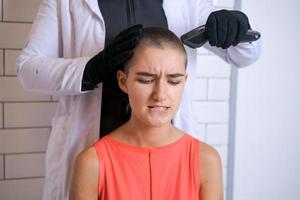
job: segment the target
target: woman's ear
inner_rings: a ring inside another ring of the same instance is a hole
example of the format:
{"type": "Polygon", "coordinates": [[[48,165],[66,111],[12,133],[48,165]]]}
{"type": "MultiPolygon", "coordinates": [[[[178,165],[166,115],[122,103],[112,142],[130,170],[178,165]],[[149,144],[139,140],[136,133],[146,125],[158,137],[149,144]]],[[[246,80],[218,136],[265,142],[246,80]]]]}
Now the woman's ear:
{"type": "Polygon", "coordinates": [[[127,76],[124,71],[120,70],[118,70],[117,73],[117,78],[119,87],[123,92],[127,93],[128,89],[127,88],[126,79],[127,81],[127,76]]]}

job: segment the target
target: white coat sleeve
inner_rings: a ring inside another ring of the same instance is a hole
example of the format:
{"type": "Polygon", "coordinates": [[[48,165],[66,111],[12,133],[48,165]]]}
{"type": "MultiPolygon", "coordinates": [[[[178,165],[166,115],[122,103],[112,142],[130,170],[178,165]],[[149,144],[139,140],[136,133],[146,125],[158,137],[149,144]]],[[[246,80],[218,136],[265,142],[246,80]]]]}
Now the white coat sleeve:
{"type": "Polygon", "coordinates": [[[84,68],[90,57],[68,58],[62,58],[62,44],[63,46],[62,35],[60,25],[61,21],[59,14],[56,0],[44,0],[40,7],[30,33],[23,50],[17,61],[16,67],[17,69],[17,75],[23,86],[26,90],[48,95],[60,95],[81,94],[81,82],[84,68]]]}
{"type": "MultiPolygon", "coordinates": [[[[226,62],[234,65],[238,67],[244,67],[249,65],[255,62],[259,58],[261,49],[261,39],[251,43],[241,43],[234,47],[231,47],[227,49],[224,49],[210,46],[208,41],[203,47],[211,51],[221,58],[226,62]]],[[[205,25],[208,17],[211,12],[215,10],[213,5],[212,0],[189,0],[190,20],[190,30],[197,27],[201,25],[205,25]]],[[[254,27],[252,23],[250,22],[251,27],[254,27]]]]}

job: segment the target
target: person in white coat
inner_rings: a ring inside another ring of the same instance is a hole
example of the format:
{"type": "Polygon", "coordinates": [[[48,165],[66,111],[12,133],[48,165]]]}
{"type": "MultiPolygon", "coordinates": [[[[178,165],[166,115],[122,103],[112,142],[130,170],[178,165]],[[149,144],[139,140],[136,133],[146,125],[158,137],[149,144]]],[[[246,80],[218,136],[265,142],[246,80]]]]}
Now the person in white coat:
{"type": "MultiPolygon", "coordinates": [[[[99,123],[100,119],[102,86],[101,82],[91,90],[83,90],[82,83],[84,71],[88,62],[105,49],[106,31],[107,25],[104,20],[103,13],[99,8],[98,0],[44,0],[40,8],[25,46],[17,62],[17,75],[26,90],[43,94],[60,96],[59,103],[52,121],[52,129],[47,148],[46,159],[45,181],[43,199],[69,199],[69,193],[71,176],[75,159],[80,152],[94,143],[99,137],[99,123]]],[[[223,17],[232,21],[238,20],[231,11],[219,11],[213,12],[214,8],[211,0],[163,0],[162,7],[167,20],[168,28],[179,36],[196,27],[207,23],[207,19],[217,22],[223,17]]],[[[239,67],[243,67],[249,65],[258,59],[260,52],[260,41],[249,43],[243,43],[237,44],[234,40],[226,44],[219,29],[219,34],[212,34],[208,43],[203,46],[210,50],[227,62],[239,67]]],[[[189,134],[194,135],[192,113],[190,107],[192,80],[196,70],[196,50],[187,48],[189,62],[187,69],[189,76],[189,81],[187,81],[181,105],[173,121],[174,125],[189,134]]],[[[223,34],[229,36],[236,33],[227,34],[228,30],[223,28],[223,34]]]]}

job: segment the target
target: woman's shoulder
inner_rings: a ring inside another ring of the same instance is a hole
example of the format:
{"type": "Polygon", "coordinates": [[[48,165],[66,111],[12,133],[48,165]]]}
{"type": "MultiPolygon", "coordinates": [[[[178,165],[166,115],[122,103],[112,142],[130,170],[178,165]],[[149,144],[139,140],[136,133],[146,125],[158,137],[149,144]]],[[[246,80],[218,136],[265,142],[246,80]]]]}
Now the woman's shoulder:
{"type": "Polygon", "coordinates": [[[204,143],[205,142],[200,142],[201,146],[199,150],[199,172],[201,183],[201,187],[203,187],[212,183],[218,183],[215,185],[220,185],[222,181],[219,180],[222,180],[222,168],[221,159],[219,154],[217,150],[208,144],[204,143]]]}
{"type": "Polygon", "coordinates": [[[207,165],[218,164],[220,161],[220,157],[218,151],[210,145],[204,142],[200,141],[199,140],[200,146],[199,150],[200,152],[199,157],[200,155],[200,161],[202,165],[207,164],[207,165]]]}
{"type": "Polygon", "coordinates": [[[199,165],[200,189],[200,198],[203,199],[212,199],[212,197],[219,199],[223,199],[223,190],[222,169],[221,159],[218,152],[218,151],[208,144],[201,142],[201,144],[199,156],[199,165]]]}
{"type": "Polygon", "coordinates": [[[91,147],[86,150],[85,150],[78,155],[76,160],[72,179],[71,196],[74,197],[70,199],[75,199],[75,197],[79,199],[85,199],[87,198],[92,199],[96,199],[98,195],[98,187],[99,163],[97,157],[96,150],[92,147],[91,147]],[[89,185],[89,187],[85,186],[89,185]]]}
{"type": "Polygon", "coordinates": [[[199,154],[198,154],[200,159],[199,160],[201,164],[201,165],[206,164],[213,164],[214,162],[218,162],[220,158],[218,151],[215,148],[199,139],[186,133],[185,132],[185,136],[189,138],[191,142],[192,140],[194,144],[195,142],[199,148],[197,148],[199,152],[199,154]]]}
{"type": "Polygon", "coordinates": [[[79,154],[76,161],[76,164],[80,166],[84,165],[85,167],[90,169],[97,168],[98,168],[98,161],[96,149],[95,150],[94,146],[92,146],[90,147],[79,154]]]}

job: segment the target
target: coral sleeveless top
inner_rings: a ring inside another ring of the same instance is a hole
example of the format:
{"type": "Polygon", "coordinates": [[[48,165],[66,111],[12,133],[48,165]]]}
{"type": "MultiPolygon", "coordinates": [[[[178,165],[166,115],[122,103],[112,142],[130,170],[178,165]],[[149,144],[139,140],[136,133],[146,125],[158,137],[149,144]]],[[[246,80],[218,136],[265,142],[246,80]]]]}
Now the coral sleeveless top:
{"type": "Polygon", "coordinates": [[[98,191],[100,200],[199,200],[200,183],[199,172],[199,155],[200,141],[186,134],[173,143],[158,147],[149,148],[136,146],[124,143],[115,139],[108,135],[102,138],[94,144],[99,160],[99,176],[98,191]]]}

